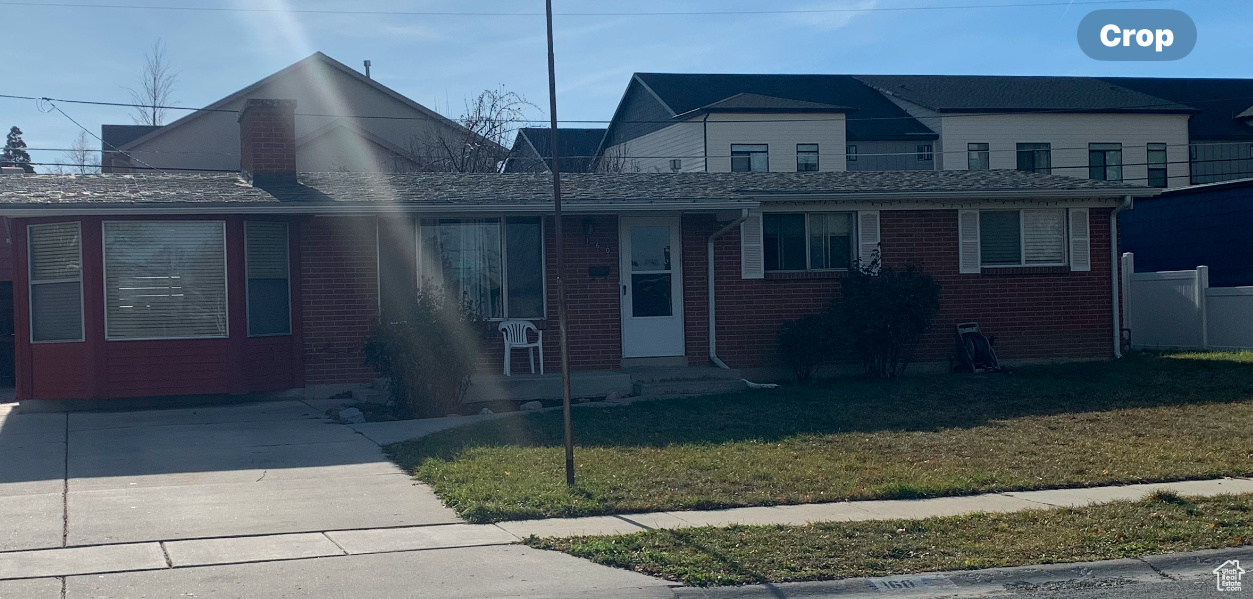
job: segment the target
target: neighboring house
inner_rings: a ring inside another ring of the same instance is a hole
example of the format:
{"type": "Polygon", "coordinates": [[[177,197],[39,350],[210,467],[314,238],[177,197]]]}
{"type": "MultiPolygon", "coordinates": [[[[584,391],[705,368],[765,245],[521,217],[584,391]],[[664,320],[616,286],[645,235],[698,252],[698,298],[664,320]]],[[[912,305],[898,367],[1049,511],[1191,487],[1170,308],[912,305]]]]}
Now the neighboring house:
{"type": "Polygon", "coordinates": [[[1253,79],[1163,78],[1104,78],[1108,82],[1167,100],[1190,106],[1198,110],[1189,121],[1191,178],[1192,185],[1253,177],[1253,79]]]}
{"type": "Polygon", "coordinates": [[[937,135],[875,91],[848,75],[742,75],[635,73],[614,114],[602,145],[602,161],[623,166],[620,170],[646,172],[719,172],[752,171],[786,172],[864,170],[934,170],[930,149],[937,135]]]}
{"type": "Polygon", "coordinates": [[[1016,169],[1158,187],[1179,187],[1189,184],[1188,160],[1189,118],[1197,109],[1093,78],[1073,77],[860,75],[856,77],[884,94],[939,135],[936,168],[947,170],[1016,169]]]}
{"type": "MultiPolygon", "coordinates": [[[[551,131],[547,128],[521,128],[517,132],[512,148],[502,168],[503,173],[535,173],[550,172],[552,160],[551,143],[551,131]]],[[[560,172],[591,172],[596,163],[597,151],[606,129],[586,128],[558,128],[558,138],[560,146],[560,172]]]]}
{"type": "MultiPolygon", "coordinates": [[[[298,174],[293,102],[250,99],[240,116],[244,173],[0,177],[0,216],[13,218],[17,329],[17,396],[20,400],[257,393],[300,389],[321,396],[376,376],[363,362],[362,345],[378,316],[424,280],[441,281],[493,319],[527,319],[555,331],[555,265],[550,176],[543,174],[373,174],[336,172],[298,174]]],[[[997,337],[1002,360],[1107,359],[1117,352],[1111,215],[1117,208],[1158,191],[1116,183],[1011,171],[913,171],[899,172],[571,174],[563,178],[571,363],[575,370],[616,370],[634,364],[725,365],[767,377],[781,376],[776,336],[783,322],[825,308],[854,260],[879,252],[886,267],[915,264],[943,284],[941,312],[919,348],[918,361],[943,365],[951,354],[954,324],[974,320],[997,337]]],[[[497,372],[501,357],[500,337],[491,334],[484,368],[497,372]]],[[[547,334],[549,369],[557,370],[557,334],[547,334]]]]}
{"type": "Polygon", "coordinates": [[[1135,209],[1120,215],[1120,243],[1122,251],[1134,253],[1136,272],[1147,272],[1189,270],[1208,265],[1210,285],[1214,287],[1253,286],[1253,208],[1253,178],[1167,190],[1157,197],[1136,200],[1135,209]]]}
{"type": "Polygon", "coordinates": [[[440,170],[441,155],[434,147],[445,141],[458,148],[471,133],[463,127],[324,54],[318,52],[216,102],[161,127],[106,125],[102,127],[103,172],[127,172],[148,170],[237,171],[240,167],[239,112],[250,98],[281,98],[295,100],[300,107],[296,122],[296,143],[301,171],[404,172],[419,170],[440,170]]]}

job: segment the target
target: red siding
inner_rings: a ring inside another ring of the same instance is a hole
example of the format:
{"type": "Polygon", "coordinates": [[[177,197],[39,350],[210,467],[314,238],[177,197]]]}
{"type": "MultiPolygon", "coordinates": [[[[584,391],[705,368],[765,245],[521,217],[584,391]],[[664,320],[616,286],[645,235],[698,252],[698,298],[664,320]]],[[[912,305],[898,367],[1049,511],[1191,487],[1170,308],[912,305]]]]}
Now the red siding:
{"type": "MultiPolygon", "coordinates": [[[[88,217],[77,219],[44,219],[14,222],[17,263],[26,264],[25,225],[31,222],[60,222],[79,219],[82,228],[85,342],[30,344],[26,267],[16,269],[15,285],[19,399],[87,399],[212,394],[241,394],[302,386],[296,352],[292,352],[293,336],[250,339],[246,334],[246,288],[243,255],[243,218],[227,217],[229,338],[223,339],[110,341],[105,340],[102,229],[102,218],[88,217]]],[[[298,264],[298,254],[293,254],[293,266],[298,264]]],[[[200,220],[223,220],[205,216],[200,220]]]]}

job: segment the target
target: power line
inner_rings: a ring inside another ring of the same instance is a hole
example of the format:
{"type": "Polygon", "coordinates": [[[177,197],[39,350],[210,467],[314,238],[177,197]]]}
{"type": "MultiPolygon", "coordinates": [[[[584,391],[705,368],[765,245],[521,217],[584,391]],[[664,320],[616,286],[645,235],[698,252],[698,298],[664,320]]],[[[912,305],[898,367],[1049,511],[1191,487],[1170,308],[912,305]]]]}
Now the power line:
{"type": "MultiPolygon", "coordinates": [[[[1168,0],[1049,0],[1036,2],[919,6],[901,6],[854,8],[727,10],[651,11],[626,12],[620,11],[575,11],[556,13],[560,17],[663,17],[686,16],[751,16],[894,12],[1031,8],[1083,5],[1103,5],[1160,3],[1168,0]]],[[[135,4],[94,4],[75,2],[42,2],[0,1],[0,6],[36,8],[64,8],[229,13],[275,13],[321,15],[459,17],[511,17],[544,16],[543,12],[521,11],[403,11],[335,9],[290,9],[210,6],[143,5],[135,4]]]]}
{"type": "MultiPolygon", "coordinates": [[[[1242,100],[1253,100],[1253,95],[1190,100],[1185,103],[1162,100],[1154,103],[1105,107],[1069,108],[1034,110],[1021,114],[1085,114],[1112,111],[1143,110],[1176,106],[1242,100]]],[[[767,119],[749,119],[729,121],[725,123],[785,123],[808,122],[855,122],[909,120],[920,121],[919,117],[904,115],[888,117],[843,117],[767,119]]],[[[155,106],[131,103],[59,98],[11,94],[0,94],[0,99],[6,99],[69,103],[87,105],[132,108],[138,107],[151,108],[155,106]]],[[[694,121],[676,120],[672,118],[651,120],[621,119],[562,119],[558,123],[577,124],[701,124],[694,121]]],[[[351,119],[415,121],[430,121],[431,117],[421,116],[372,115],[295,112],[296,116],[351,119]]],[[[154,108],[182,111],[239,114],[240,110],[223,108],[158,105],[154,108]]],[[[934,117],[946,119],[970,117],[981,117],[1006,114],[1005,110],[970,113],[941,113],[934,117]]],[[[505,119],[506,123],[542,124],[548,121],[540,119],[505,119]]]]}

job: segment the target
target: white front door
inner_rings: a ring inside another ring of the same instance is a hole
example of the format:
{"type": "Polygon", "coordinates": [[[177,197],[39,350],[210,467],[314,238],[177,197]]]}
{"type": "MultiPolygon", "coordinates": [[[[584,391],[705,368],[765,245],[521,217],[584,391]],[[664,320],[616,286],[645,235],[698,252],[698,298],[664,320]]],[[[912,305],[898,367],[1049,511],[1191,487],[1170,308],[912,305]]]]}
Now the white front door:
{"type": "Polygon", "coordinates": [[[684,356],[684,345],[680,225],[679,216],[669,217],[622,217],[620,222],[623,357],[628,358],[676,356],[684,356]]]}

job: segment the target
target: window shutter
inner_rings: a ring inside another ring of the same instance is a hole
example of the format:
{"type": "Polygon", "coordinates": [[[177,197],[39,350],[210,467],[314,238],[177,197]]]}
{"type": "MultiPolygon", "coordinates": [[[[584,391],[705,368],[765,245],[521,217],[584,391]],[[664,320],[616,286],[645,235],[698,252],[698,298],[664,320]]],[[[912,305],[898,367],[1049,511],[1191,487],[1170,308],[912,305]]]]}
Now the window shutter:
{"type": "Polygon", "coordinates": [[[1091,271],[1091,259],[1090,252],[1091,248],[1089,210],[1085,208],[1069,210],[1070,228],[1070,259],[1072,271],[1091,271]]]}
{"type": "Polygon", "coordinates": [[[863,266],[870,266],[875,256],[876,251],[880,252],[880,262],[882,258],[881,254],[880,215],[879,211],[858,211],[858,256],[859,264],[863,266]]]}
{"type": "Polygon", "coordinates": [[[979,225],[980,216],[978,210],[959,210],[959,272],[965,274],[980,274],[980,248],[979,225]]]}
{"type": "Polygon", "coordinates": [[[753,213],[741,225],[741,270],[743,279],[764,279],[764,251],[762,221],[762,215],[758,213],[753,213]]]}

